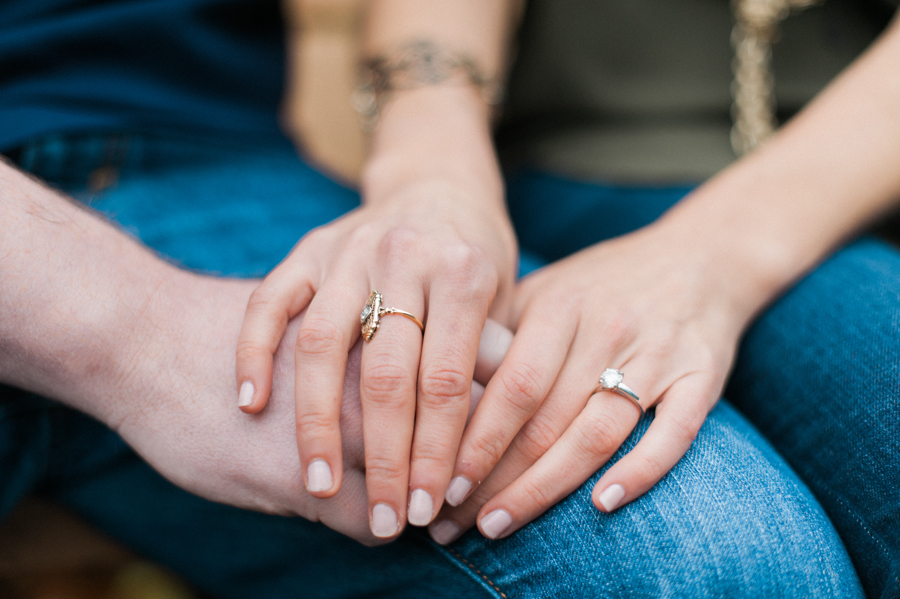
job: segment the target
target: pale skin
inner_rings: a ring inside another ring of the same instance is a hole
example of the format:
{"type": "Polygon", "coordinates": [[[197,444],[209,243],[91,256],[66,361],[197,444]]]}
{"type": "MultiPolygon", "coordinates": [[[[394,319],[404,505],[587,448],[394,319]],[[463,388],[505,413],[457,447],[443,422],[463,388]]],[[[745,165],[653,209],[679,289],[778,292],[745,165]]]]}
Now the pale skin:
{"type": "MultiPolygon", "coordinates": [[[[573,305],[564,305],[580,317],[560,343],[571,351],[540,377],[549,391],[519,396],[541,395],[530,416],[501,422],[504,439],[496,466],[487,452],[477,458],[489,475],[479,479],[462,453],[450,471],[484,481],[459,508],[445,510],[431,528],[452,522],[444,541],[477,522],[484,533],[483,517],[503,508],[512,522],[493,536],[509,535],[595,472],[628,433],[637,417],[635,407],[622,398],[576,395],[575,386],[589,394],[603,366],[621,366],[646,406],[657,404],[657,421],[637,448],[607,472],[595,488],[595,503],[608,487],[618,483],[625,491],[616,508],[644,493],[680,457],[719,391],[709,394],[708,406],[700,391],[674,394],[689,381],[724,379],[736,339],[749,319],[838,243],[894,205],[900,191],[900,119],[899,34],[896,22],[880,42],[764,149],[712,180],[651,228],[584,251],[525,280],[515,295],[510,319],[523,337],[528,321],[549,310],[558,286],[579,290],[573,305]],[[573,385],[571,394],[553,392],[574,371],[583,314],[599,312],[626,316],[602,321],[611,334],[603,346],[584,349],[597,359],[573,385]],[[604,272],[620,269],[617,298],[595,293],[604,272]],[[684,367],[672,340],[688,340],[699,363],[684,367]],[[682,305],[683,320],[652,306],[682,305]],[[673,276],[650,259],[669,262],[685,276],[673,276]],[[640,293],[660,294],[667,302],[639,298],[640,293]],[[546,477],[555,462],[566,476],[546,477]],[[657,327],[666,321],[681,324],[660,332],[657,327]],[[735,336],[724,350],[722,338],[735,336]]],[[[0,257],[0,314],[0,380],[54,398],[93,415],[122,433],[150,463],[178,484],[219,502],[318,519],[366,543],[377,542],[370,530],[372,507],[360,469],[359,436],[343,429],[343,488],[327,501],[305,494],[291,414],[291,383],[281,375],[290,371],[292,329],[277,355],[271,412],[249,418],[234,411],[231,365],[241,317],[255,283],[206,279],[172,268],[99,219],[4,165],[0,166],[0,257]]],[[[486,415],[503,409],[502,372],[493,379],[460,449],[488,447],[478,436],[495,437],[496,430],[481,430],[486,415]]],[[[512,348],[504,368],[509,372],[525,359],[512,348]]],[[[353,417],[343,414],[341,424],[350,427],[353,417]]]]}
{"type": "MultiPolygon", "coordinates": [[[[362,415],[358,392],[360,350],[354,347],[347,361],[345,392],[340,406],[345,480],[340,492],[326,500],[308,495],[299,474],[293,394],[295,333],[302,324],[302,314],[290,322],[284,344],[275,353],[273,386],[267,412],[250,418],[234,409],[232,385],[234,352],[248,298],[260,281],[219,279],[185,272],[165,262],[100,217],[0,161],[0,257],[0,314],[0,382],[50,397],[93,416],[118,432],[146,461],[175,484],[211,500],[269,513],[300,516],[326,525],[367,545],[386,542],[372,535],[369,524],[362,440],[362,415]]],[[[478,369],[489,377],[503,356],[502,336],[487,338],[478,369]]],[[[483,388],[474,382],[471,393],[475,404],[483,388]]]]}
{"type": "Polygon", "coordinates": [[[489,384],[463,439],[456,468],[474,481],[484,481],[461,507],[445,509],[430,529],[438,541],[447,543],[475,523],[490,538],[505,537],[540,515],[595,473],[626,439],[640,413],[628,400],[607,391],[591,395],[603,366],[616,366],[627,373],[625,382],[637,392],[645,409],[656,405],[656,418],[637,446],[614,465],[597,482],[591,498],[598,509],[608,513],[641,496],[662,478],[685,453],[721,392],[741,334],[756,314],[845,240],[897,205],[900,193],[900,47],[900,22],[897,18],[878,41],[765,146],[704,184],[651,226],[589,248],[529,276],[517,288],[511,320],[517,330],[510,352],[489,384]]]}
{"type": "MultiPolygon", "coordinates": [[[[624,369],[628,385],[638,393],[644,408],[656,407],[656,419],[637,447],[605,473],[594,489],[593,500],[599,510],[610,512],[644,494],[684,455],[722,391],[741,334],[756,314],[837,246],[896,205],[900,189],[900,77],[900,27],[895,21],[878,42],[764,147],[707,182],[656,223],[629,235],[586,249],[525,279],[516,289],[507,320],[517,337],[462,437],[445,508],[429,528],[438,542],[448,542],[475,523],[490,539],[509,535],[554,505],[599,469],[623,442],[640,416],[634,405],[608,391],[591,395],[605,366],[624,369]]],[[[424,92],[397,93],[395,103],[424,92]]],[[[447,436],[455,443],[459,429],[450,427],[447,436]]]]}
{"type": "MultiPolygon", "coordinates": [[[[269,394],[273,354],[291,317],[305,309],[308,313],[296,337],[297,434],[302,475],[308,492],[317,497],[330,497],[340,490],[343,477],[339,417],[347,353],[360,337],[359,313],[372,289],[381,292],[387,306],[402,309],[428,323],[424,336],[413,322],[399,316],[386,316],[374,339],[363,346],[360,382],[366,455],[367,484],[373,533],[385,539],[399,535],[406,522],[424,526],[433,520],[446,494],[464,427],[480,335],[488,316],[505,320],[516,274],[517,246],[503,199],[503,186],[490,135],[490,108],[475,87],[458,80],[395,93],[381,111],[362,181],[362,207],[306,235],[251,296],[237,351],[237,391],[241,409],[250,414],[262,410],[269,394]]],[[[383,0],[371,3],[363,54],[376,57],[418,40],[427,40],[461,55],[473,57],[485,72],[494,75],[502,71],[512,2],[473,0],[422,2],[418,0],[383,0]]]]}

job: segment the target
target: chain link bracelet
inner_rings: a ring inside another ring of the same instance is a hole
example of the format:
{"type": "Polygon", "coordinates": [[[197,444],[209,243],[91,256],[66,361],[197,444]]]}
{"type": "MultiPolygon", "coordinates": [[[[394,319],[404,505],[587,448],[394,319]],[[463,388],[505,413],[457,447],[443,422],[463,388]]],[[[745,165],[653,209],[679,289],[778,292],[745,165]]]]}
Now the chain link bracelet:
{"type": "Polygon", "coordinates": [[[485,102],[490,106],[498,106],[502,99],[502,87],[497,79],[486,77],[473,58],[446,50],[431,41],[416,41],[402,47],[390,57],[379,56],[366,60],[362,65],[358,84],[353,93],[352,102],[364,130],[371,131],[377,124],[380,112],[392,92],[439,84],[450,81],[463,85],[472,85],[477,89],[485,102]]]}

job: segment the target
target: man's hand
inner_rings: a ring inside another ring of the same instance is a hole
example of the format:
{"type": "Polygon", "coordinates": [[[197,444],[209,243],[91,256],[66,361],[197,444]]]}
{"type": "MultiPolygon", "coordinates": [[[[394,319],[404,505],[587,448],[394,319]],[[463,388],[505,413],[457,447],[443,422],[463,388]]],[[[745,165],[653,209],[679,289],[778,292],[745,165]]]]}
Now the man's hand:
{"type": "MultiPolygon", "coordinates": [[[[295,433],[293,341],[300,326],[300,317],[290,323],[286,340],[276,353],[273,391],[269,408],[262,414],[249,416],[233,409],[234,352],[246,304],[258,281],[225,280],[191,274],[167,264],[97,215],[0,163],[0,266],[0,382],[45,395],[96,417],[119,432],[150,464],[175,484],[209,499],[247,508],[317,520],[364,543],[377,542],[370,530],[363,466],[364,460],[359,392],[359,347],[351,351],[345,380],[341,424],[346,481],[340,492],[327,500],[308,496],[302,481],[295,433]]],[[[506,347],[488,353],[475,372],[487,378],[502,358],[506,347]]],[[[507,335],[486,335],[488,346],[510,341],[507,335]]],[[[481,386],[474,386],[473,397],[480,398],[481,386]]]]}
{"type": "MultiPolygon", "coordinates": [[[[338,495],[327,501],[310,498],[300,480],[294,423],[292,347],[282,349],[276,357],[276,388],[267,414],[250,417],[233,409],[232,387],[235,347],[244,309],[257,282],[214,279],[187,273],[166,263],[100,217],[6,165],[0,166],[0,304],[0,382],[44,395],[95,417],[118,431],[152,465],[173,482],[203,497],[247,508],[317,520],[364,543],[376,542],[369,529],[363,472],[358,382],[358,350],[348,366],[349,383],[342,418],[347,483],[338,495]]],[[[299,321],[290,324],[295,334],[299,321]]]]}

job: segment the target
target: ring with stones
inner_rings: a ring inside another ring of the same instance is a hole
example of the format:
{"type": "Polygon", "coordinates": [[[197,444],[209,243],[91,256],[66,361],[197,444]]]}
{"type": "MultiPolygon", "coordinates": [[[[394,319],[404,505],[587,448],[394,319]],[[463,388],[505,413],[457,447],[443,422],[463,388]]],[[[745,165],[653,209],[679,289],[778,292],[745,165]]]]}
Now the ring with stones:
{"type": "Polygon", "coordinates": [[[612,368],[608,368],[601,374],[598,386],[593,390],[592,395],[601,391],[612,391],[628,399],[638,407],[642,416],[646,413],[638,397],[628,386],[623,383],[624,375],[622,371],[612,368]]]}
{"type": "Polygon", "coordinates": [[[394,308],[383,308],[383,297],[378,291],[373,290],[370,294],[360,314],[361,333],[365,341],[371,341],[379,328],[382,316],[393,314],[404,316],[416,324],[420,330],[424,332],[424,324],[415,316],[408,312],[394,308]]]}

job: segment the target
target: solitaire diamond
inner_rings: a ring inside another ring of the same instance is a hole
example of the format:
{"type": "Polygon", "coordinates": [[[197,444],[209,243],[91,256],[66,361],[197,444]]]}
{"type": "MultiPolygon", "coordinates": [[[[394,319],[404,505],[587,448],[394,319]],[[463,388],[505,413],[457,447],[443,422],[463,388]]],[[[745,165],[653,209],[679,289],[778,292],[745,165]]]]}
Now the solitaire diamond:
{"type": "Polygon", "coordinates": [[[624,377],[623,372],[612,368],[607,368],[600,377],[600,384],[607,389],[613,389],[622,383],[624,377]]]}

